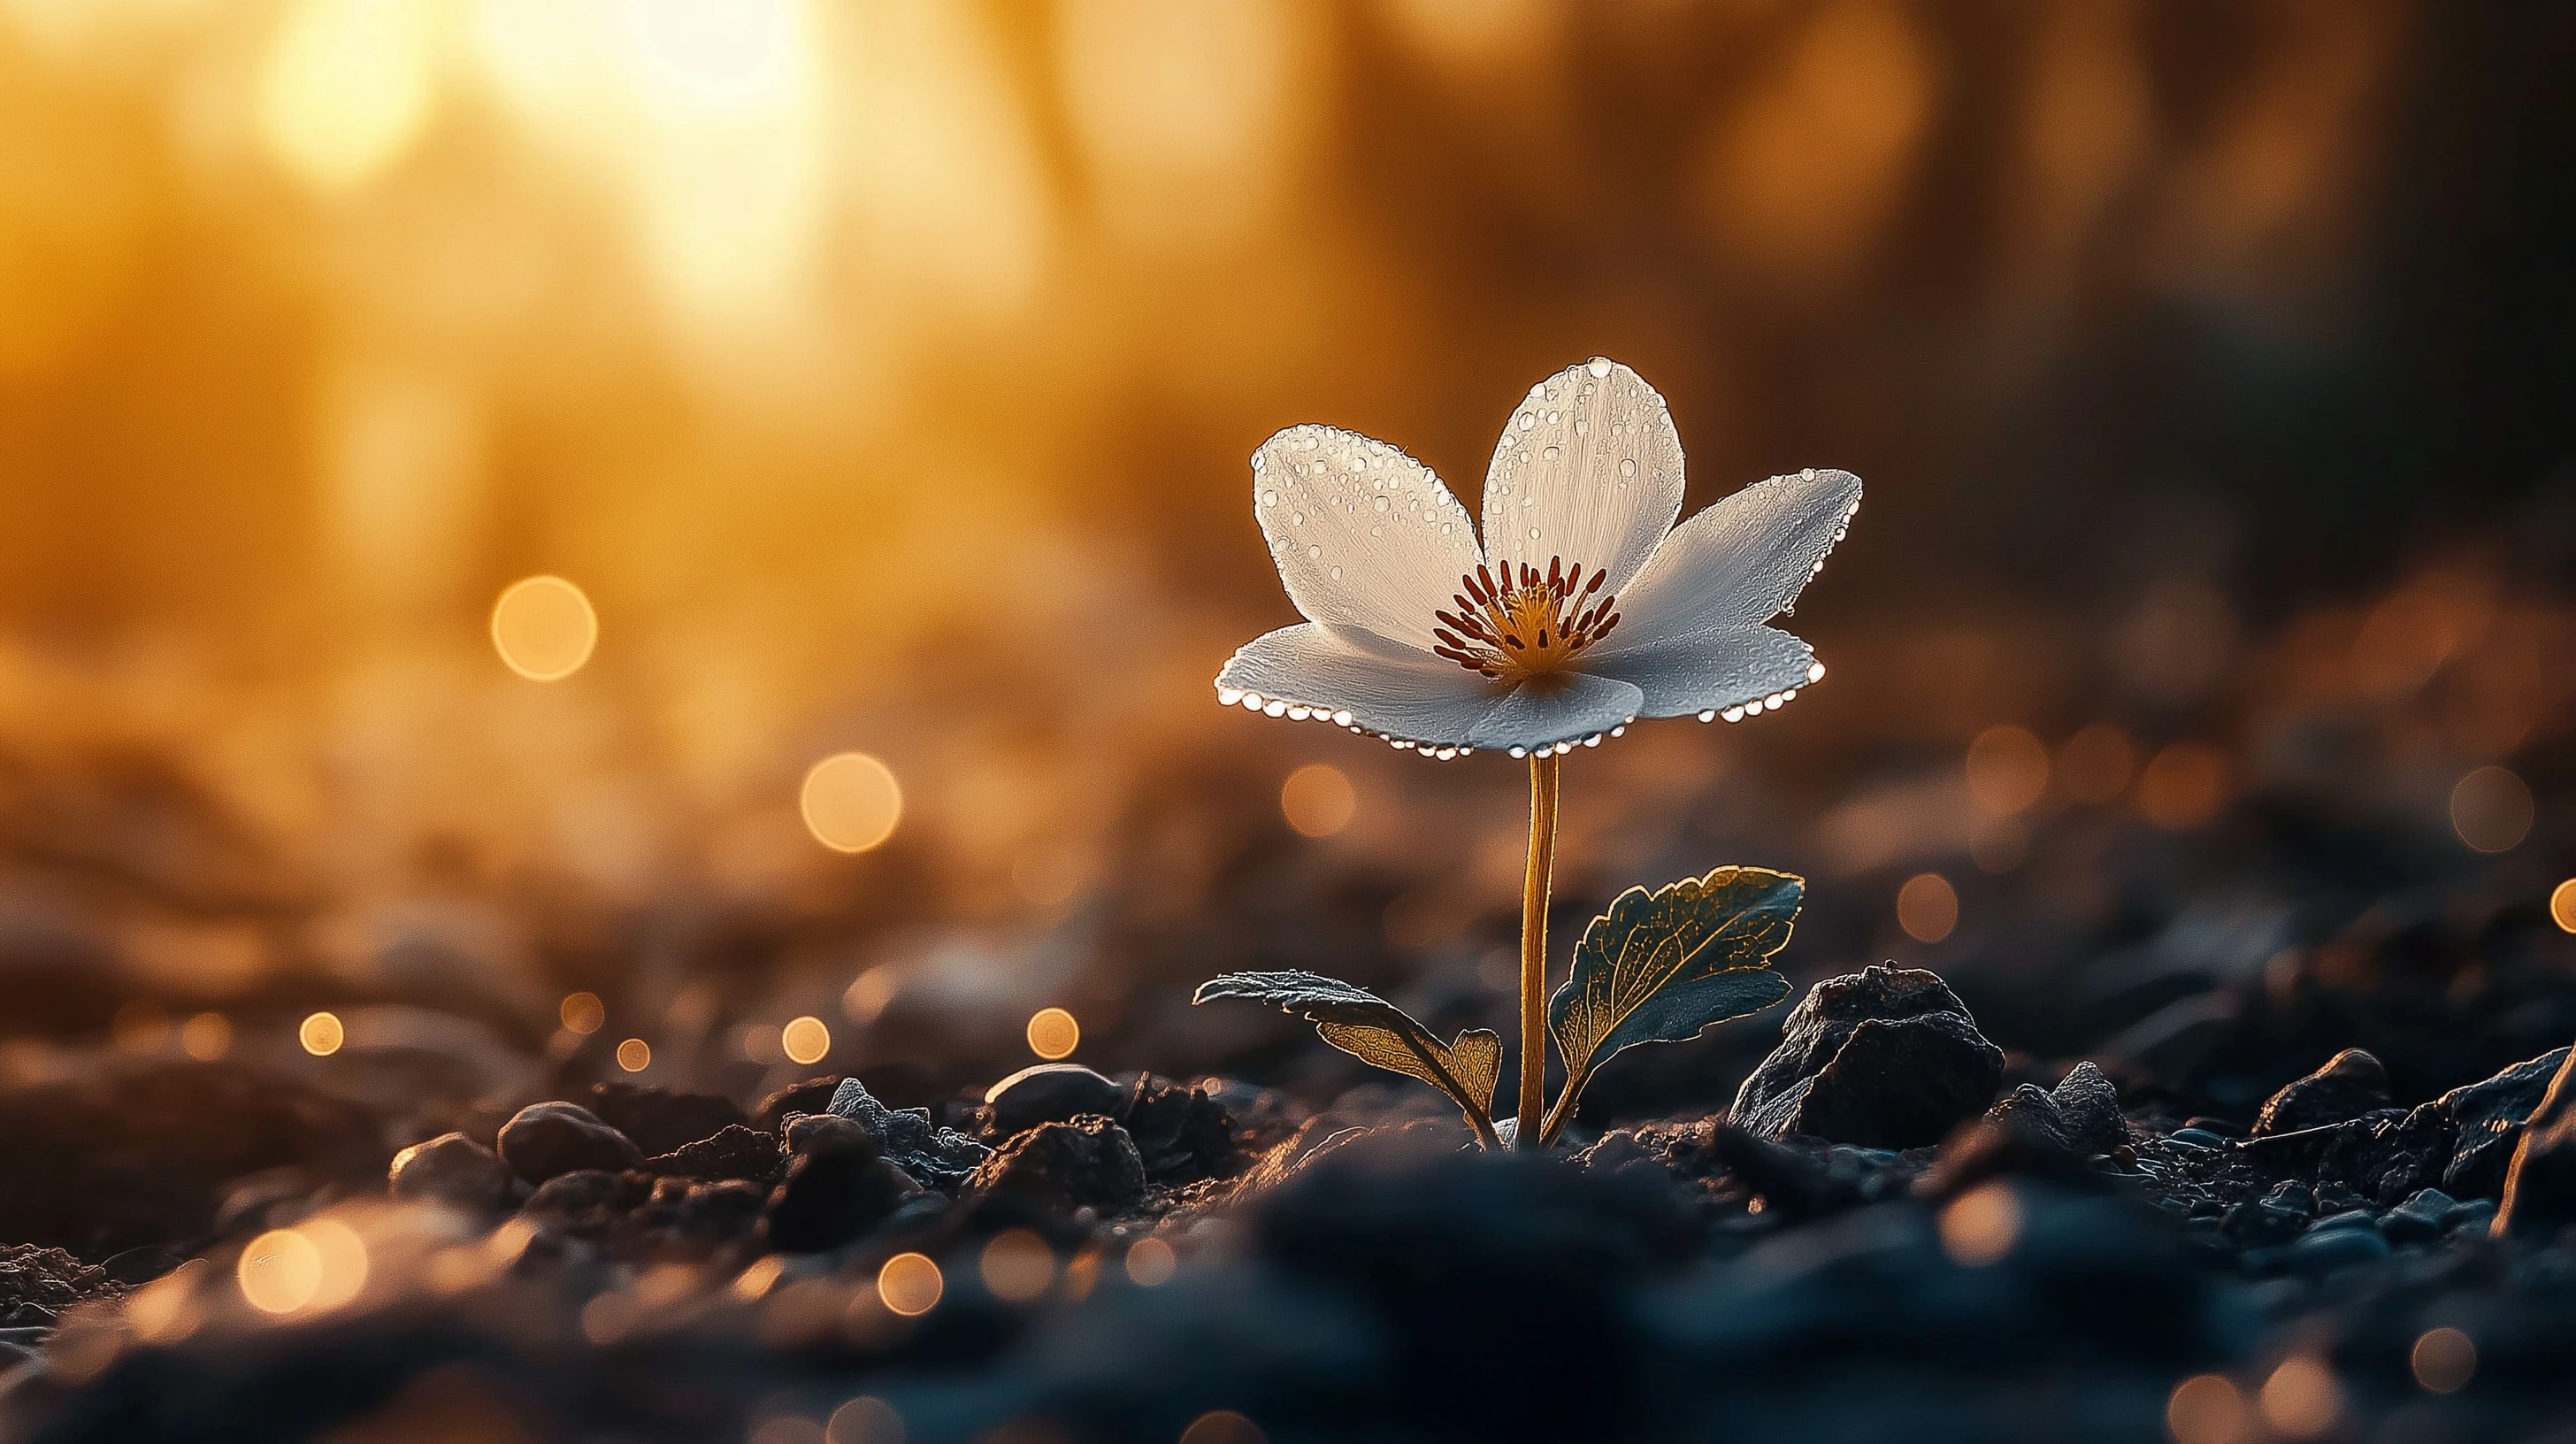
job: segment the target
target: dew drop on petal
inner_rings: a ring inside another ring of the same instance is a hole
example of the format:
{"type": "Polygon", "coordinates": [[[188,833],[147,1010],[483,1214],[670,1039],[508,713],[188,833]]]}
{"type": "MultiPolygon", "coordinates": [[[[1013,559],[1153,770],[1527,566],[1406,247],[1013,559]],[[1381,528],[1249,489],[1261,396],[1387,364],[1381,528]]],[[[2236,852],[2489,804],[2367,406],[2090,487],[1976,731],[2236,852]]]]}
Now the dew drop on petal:
{"type": "Polygon", "coordinates": [[[1220,705],[1229,707],[1237,705],[1242,698],[1243,694],[1240,689],[1220,688],[1218,692],[1218,698],[1220,705]]]}
{"type": "Polygon", "coordinates": [[[1825,666],[1820,661],[1812,663],[1808,671],[1808,682],[1813,683],[1820,681],[1825,673],[1825,666]]]}
{"type": "Polygon", "coordinates": [[[1620,474],[1624,477],[1635,477],[1637,469],[1636,463],[1633,458],[1621,458],[1619,465],[1620,474]]]}
{"type": "Polygon", "coordinates": [[[1336,566],[1331,569],[1330,574],[1331,579],[1335,581],[1342,581],[1344,576],[1343,568],[1336,566]]]}
{"type": "Polygon", "coordinates": [[[1518,417],[1517,424],[1519,429],[1525,431],[1533,429],[1536,423],[1535,413],[1525,412],[1518,417]]]}
{"type": "Polygon", "coordinates": [[[1536,541],[1541,539],[1541,528],[1533,527],[1528,532],[1529,540],[1536,541]]]}
{"type": "Polygon", "coordinates": [[[1543,449],[1541,455],[1544,460],[1551,462],[1557,461],[1561,455],[1561,448],[1552,445],[1543,449]]]}
{"type": "Polygon", "coordinates": [[[1284,715],[1287,705],[1284,701],[1272,700],[1264,705],[1262,709],[1265,716],[1278,717],[1284,715]]]}
{"type": "Polygon", "coordinates": [[[1727,708],[1721,714],[1729,723],[1740,722],[1745,717],[1745,708],[1741,706],[1727,708]]]}
{"type": "Polygon", "coordinates": [[[1589,362],[1587,368],[1590,374],[1597,379],[1605,379],[1610,375],[1613,363],[1603,357],[1596,357],[1589,362]]]}
{"type": "Polygon", "coordinates": [[[1714,709],[1701,711],[1697,716],[1697,720],[1703,723],[1713,723],[1717,718],[1718,714],[1714,709]]]}

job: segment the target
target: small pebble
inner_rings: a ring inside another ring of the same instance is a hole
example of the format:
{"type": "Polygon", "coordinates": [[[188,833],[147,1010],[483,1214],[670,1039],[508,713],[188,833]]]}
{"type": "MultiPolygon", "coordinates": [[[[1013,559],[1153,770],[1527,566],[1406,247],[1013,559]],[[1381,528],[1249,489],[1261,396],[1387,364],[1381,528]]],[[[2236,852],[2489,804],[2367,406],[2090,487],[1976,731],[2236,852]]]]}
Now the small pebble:
{"type": "Polygon", "coordinates": [[[2384,1260],[2391,1255],[2390,1245],[2368,1226],[2328,1228],[2321,1224],[2287,1247],[2285,1256],[2288,1267],[2305,1277],[2318,1280],[2345,1268],[2384,1260]]]}
{"type": "Polygon", "coordinates": [[[2219,1134],[2195,1127],[2185,1127],[2168,1136],[2169,1142],[2196,1148],[2213,1149],[2225,1146],[2228,1140],[2219,1134]]]}

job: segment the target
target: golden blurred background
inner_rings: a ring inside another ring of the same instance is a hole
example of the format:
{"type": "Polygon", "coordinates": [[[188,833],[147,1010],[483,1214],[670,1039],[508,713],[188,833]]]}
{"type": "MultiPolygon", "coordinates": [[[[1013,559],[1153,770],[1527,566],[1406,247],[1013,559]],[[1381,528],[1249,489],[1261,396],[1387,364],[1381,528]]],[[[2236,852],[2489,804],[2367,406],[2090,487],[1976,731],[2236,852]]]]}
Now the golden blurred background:
{"type": "Polygon", "coordinates": [[[1803,968],[1899,955],[2008,979],[2146,928],[2096,853],[2031,842],[2069,814],[2189,840],[2249,792],[2311,785],[2545,898],[2570,861],[2548,805],[2568,781],[2571,304],[2565,23],[2379,0],[1931,4],[1876,0],[899,3],[895,0],[0,0],[0,971],[13,1022],[0,1067],[41,1075],[86,1042],[349,1062],[371,1045],[485,1058],[471,1093],[519,1064],[753,1085],[835,1067],[1028,1058],[1053,1007],[1103,1066],[1212,1067],[1289,1036],[1269,1020],[1187,1015],[1187,983],[1235,965],[1301,965],[1434,992],[1427,1008],[1481,1017],[1519,866],[1519,779],[1490,758],[1445,766],[1215,708],[1209,679],[1234,645],[1291,619],[1248,513],[1249,451],[1278,426],[1328,420],[1405,445],[1472,496],[1492,429],[1531,380],[1596,352],[1629,361],[1669,395],[1692,461],[1691,509],[1774,471],[1837,464],[1868,478],[1870,502],[1795,624],[1833,664],[1833,683],[1746,728],[1647,727],[1569,768],[1567,923],[1652,869],[1740,855],[1819,876],[1803,968]]]}

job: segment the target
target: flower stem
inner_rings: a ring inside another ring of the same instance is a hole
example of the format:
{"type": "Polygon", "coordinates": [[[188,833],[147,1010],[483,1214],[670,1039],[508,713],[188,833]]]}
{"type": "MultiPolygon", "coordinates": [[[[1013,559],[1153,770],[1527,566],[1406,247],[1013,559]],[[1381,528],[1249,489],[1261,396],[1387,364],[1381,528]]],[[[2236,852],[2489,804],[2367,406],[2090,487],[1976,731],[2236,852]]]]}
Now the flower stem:
{"type": "Polygon", "coordinates": [[[1545,1048],[1546,919],[1558,809],[1560,756],[1551,749],[1531,758],[1531,818],[1524,890],[1520,986],[1520,1078],[1516,1146],[1533,1150],[1541,1145],[1545,1048]]]}

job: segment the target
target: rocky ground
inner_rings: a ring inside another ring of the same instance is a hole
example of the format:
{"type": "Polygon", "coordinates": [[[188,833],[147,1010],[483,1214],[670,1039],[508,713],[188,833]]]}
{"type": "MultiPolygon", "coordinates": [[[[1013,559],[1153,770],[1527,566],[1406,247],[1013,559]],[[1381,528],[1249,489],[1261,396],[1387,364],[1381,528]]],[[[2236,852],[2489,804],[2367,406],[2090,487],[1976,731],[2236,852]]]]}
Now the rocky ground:
{"type": "Polygon", "coordinates": [[[2371,1053],[2345,1049],[2241,1117],[2173,1116],[2152,1081],[2006,1055],[1933,973],[1877,967],[1815,985],[1727,1111],[1614,1129],[1555,1156],[1484,1155],[1430,1090],[1361,1088],[1320,1114],[1255,1086],[1040,1065],[959,1097],[880,1100],[859,1077],[820,1077],[756,1103],[614,1083],[359,1159],[329,1101],[244,1067],[159,1065],[20,1111],[11,1141],[52,1183],[8,1190],[0,1224],[77,1247],[0,1250],[1,1418],[11,1439],[975,1441],[1401,1439],[2416,1440],[2559,1439],[2576,1423],[2576,1099],[2563,1048],[2406,1107],[2371,1053]]]}

